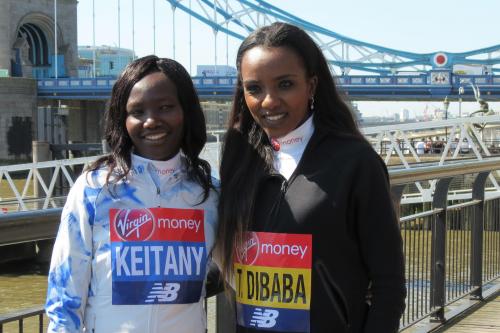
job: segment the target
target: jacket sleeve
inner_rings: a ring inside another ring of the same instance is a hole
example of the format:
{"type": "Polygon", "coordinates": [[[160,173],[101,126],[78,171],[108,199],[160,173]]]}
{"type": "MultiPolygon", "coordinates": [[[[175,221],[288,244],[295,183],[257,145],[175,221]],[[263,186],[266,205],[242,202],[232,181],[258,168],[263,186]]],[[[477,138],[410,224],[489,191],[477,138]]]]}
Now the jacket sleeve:
{"type": "Polygon", "coordinates": [[[404,270],[404,259],[402,243],[398,222],[391,197],[387,171],[386,166],[377,154],[370,147],[366,153],[360,154],[361,158],[356,176],[353,197],[354,213],[361,254],[371,282],[369,308],[364,328],[364,333],[389,333],[398,331],[400,319],[404,310],[406,293],[404,270]]]}
{"type": "Polygon", "coordinates": [[[83,328],[83,320],[89,286],[91,271],[92,249],[92,225],[95,213],[93,190],[87,185],[84,174],[77,179],[69,194],[61,215],[61,220],[52,255],[48,279],[48,285],[46,305],[46,312],[49,319],[48,332],[81,332],[83,328]]]}

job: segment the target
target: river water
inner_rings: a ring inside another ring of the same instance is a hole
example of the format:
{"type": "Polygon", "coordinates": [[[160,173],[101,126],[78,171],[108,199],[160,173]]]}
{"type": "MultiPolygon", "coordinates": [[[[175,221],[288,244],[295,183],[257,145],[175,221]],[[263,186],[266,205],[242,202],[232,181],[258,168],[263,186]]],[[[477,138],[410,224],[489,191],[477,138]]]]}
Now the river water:
{"type": "MultiPolygon", "coordinates": [[[[43,305],[45,301],[47,286],[47,275],[49,263],[42,264],[38,263],[34,260],[27,260],[0,264],[0,316],[23,309],[43,305]]],[[[208,300],[208,333],[215,333],[215,298],[213,297],[208,300]]],[[[33,318],[26,321],[23,331],[29,333],[38,332],[38,323],[37,319],[33,318]]],[[[7,324],[3,328],[3,333],[18,333],[18,324],[16,322],[7,324]]],[[[44,325],[46,328],[48,318],[44,317],[44,325]]]]}
{"type": "MultiPolygon", "coordinates": [[[[47,275],[49,263],[41,264],[33,260],[18,261],[0,264],[0,316],[9,313],[36,306],[44,305],[47,287],[47,275]]],[[[37,332],[36,327],[38,321],[34,318],[26,321],[24,329],[24,332],[37,332]]],[[[14,333],[18,332],[18,323],[11,323],[4,326],[4,333],[14,333]]]]}

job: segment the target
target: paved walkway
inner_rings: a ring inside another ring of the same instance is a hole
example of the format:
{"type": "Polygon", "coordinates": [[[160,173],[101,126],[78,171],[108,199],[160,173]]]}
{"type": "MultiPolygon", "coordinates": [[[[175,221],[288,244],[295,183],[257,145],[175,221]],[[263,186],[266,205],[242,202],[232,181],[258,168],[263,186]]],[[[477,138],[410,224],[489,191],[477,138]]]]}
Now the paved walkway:
{"type": "Polygon", "coordinates": [[[453,326],[439,332],[454,333],[500,333],[500,294],[490,300],[486,304],[454,324],[453,326]]]}

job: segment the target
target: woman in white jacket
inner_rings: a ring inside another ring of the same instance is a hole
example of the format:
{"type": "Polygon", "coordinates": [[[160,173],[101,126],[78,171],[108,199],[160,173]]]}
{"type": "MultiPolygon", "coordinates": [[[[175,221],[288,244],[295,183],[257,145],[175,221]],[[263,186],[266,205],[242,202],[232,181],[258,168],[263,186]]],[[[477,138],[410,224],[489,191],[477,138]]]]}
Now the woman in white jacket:
{"type": "Polygon", "coordinates": [[[205,120],[189,74],[180,64],[172,60],[149,56],[135,61],[128,66],[113,87],[110,103],[105,115],[105,137],[112,153],[99,159],[77,179],[68,196],[61,218],[61,223],[55,244],[50,267],[46,311],[50,321],[49,332],[96,332],[101,333],[124,332],[206,332],[206,319],[203,306],[207,268],[213,246],[217,220],[216,204],[217,198],[208,163],[198,157],[206,141],[205,120]]]}

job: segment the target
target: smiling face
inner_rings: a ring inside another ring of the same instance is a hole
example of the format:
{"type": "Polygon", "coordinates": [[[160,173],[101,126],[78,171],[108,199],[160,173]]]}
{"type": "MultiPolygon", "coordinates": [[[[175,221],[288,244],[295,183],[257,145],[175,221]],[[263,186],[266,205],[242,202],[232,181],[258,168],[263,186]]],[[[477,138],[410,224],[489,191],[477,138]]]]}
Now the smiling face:
{"type": "Polygon", "coordinates": [[[183,133],[183,124],[184,118],[183,111],[177,96],[177,89],[173,82],[164,74],[160,72],[156,72],[146,76],[139,81],[132,87],[126,106],[127,117],[126,120],[126,128],[129,135],[135,148],[134,152],[142,157],[154,160],[168,160],[177,154],[180,149],[183,133]]]}
{"type": "Polygon", "coordinates": [[[314,94],[317,82],[316,76],[308,77],[302,61],[296,53],[287,47],[271,47],[257,46],[245,52],[242,58],[240,67],[245,101],[250,112],[255,121],[260,125],[269,137],[279,138],[287,134],[302,124],[307,118],[309,114],[309,100],[314,94]]]}

